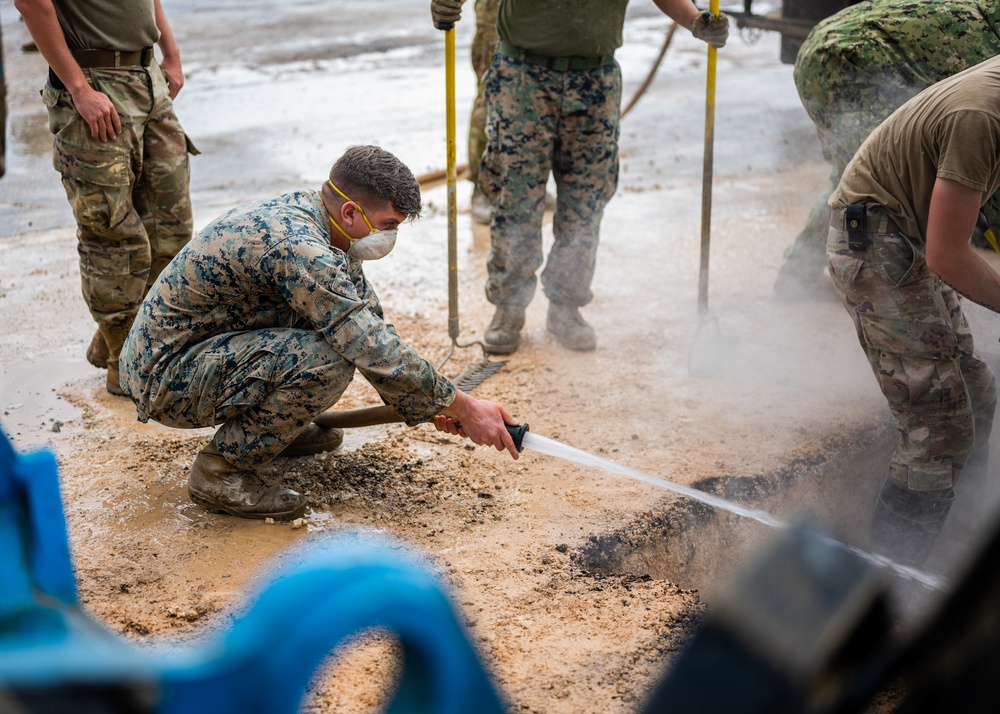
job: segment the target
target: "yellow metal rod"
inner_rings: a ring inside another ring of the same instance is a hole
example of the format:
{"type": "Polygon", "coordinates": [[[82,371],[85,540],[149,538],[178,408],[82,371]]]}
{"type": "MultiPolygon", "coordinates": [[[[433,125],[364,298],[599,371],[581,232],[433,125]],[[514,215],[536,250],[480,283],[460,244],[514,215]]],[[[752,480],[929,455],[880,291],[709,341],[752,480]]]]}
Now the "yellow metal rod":
{"type": "Polygon", "coordinates": [[[446,151],[448,230],[448,286],[449,306],[448,331],[454,345],[459,335],[457,253],[457,205],[456,182],[456,118],[455,85],[455,31],[453,27],[445,31],[446,99],[446,151]]]}
{"type": "MultiPolygon", "coordinates": [[[[708,313],[708,286],[709,268],[714,148],[715,99],[716,91],[717,49],[709,44],[708,49],[706,95],[706,108],[703,174],[701,241],[698,294],[698,313],[703,317],[708,313]]],[[[719,0],[710,0],[710,10],[716,17],[719,13],[719,0]]]]}

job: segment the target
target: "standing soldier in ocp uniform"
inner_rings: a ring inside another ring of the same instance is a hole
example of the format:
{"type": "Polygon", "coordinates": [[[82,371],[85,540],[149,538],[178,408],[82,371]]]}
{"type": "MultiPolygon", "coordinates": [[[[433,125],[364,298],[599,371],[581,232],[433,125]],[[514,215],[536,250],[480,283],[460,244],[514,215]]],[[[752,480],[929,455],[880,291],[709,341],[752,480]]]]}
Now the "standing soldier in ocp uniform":
{"type": "Polygon", "coordinates": [[[196,154],[174,114],[172,102],[184,83],[179,51],[159,0],[15,0],[15,6],[50,69],[42,94],[54,139],[53,164],[59,172],[76,220],[83,296],[98,328],[86,353],[90,363],[107,370],[106,385],[108,392],[121,396],[118,365],[119,352],[145,293],[162,269],[191,237],[193,224],[189,193],[189,152],[196,154]],[[154,59],[153,44],[160,46],[162,64],[154,59]]]}
{"type": "MultiPolygon", "coordinates": [[[[569,4],[529,0],[500,0],[497,19],[499,46],[484,81],[487,110],[487,145],[480,169],[479,184],[491,204],[490,221],[491,243],[486,294],[497,309],[483,340],[487,353],[510,354],[518,349],[527,306],[535,294],[536,273],[543,263],[541,230],[548,176],[552,174],[558,187],[553,222],[554,244],[540,278],[549,301],[547,328],[568,350],[589,351],[596,349],[596,333],[578,310],[592,299],[590,287],[595,270],[600,224],[604,208],[617,188],[621,74],[613,53],[621,44],[627,0],[581,0],[569,4]]],[[[728,17],[699,11],[690,0],[653,0],[659,9],[698,38],[720,48],[728,38],[728,17]]],[[[431,15],[436,28],[446,27],[460,19],[462,0],[431,0],[431,15]]]]}
{"type": "MultiPolygon", "coordinates": [[[[807,223],[791,247],[774,286],[778,296],[792,299],[823,293],[829,209],[826,201],[837,185],[846,166],[869,134],[893,111],[928,86],[990,58],[1000,54],[1000,3],[995,0],[874,0],[853,5],[817,23],[799,50],[793,76],[802,103],[815,125],[824,157],[830,165],[830,183],[812,208],[807,223]]],[[[1000,226],[1000,197],[993,196],[984,207],[984,216],[993,226],[1000,226]]]]}

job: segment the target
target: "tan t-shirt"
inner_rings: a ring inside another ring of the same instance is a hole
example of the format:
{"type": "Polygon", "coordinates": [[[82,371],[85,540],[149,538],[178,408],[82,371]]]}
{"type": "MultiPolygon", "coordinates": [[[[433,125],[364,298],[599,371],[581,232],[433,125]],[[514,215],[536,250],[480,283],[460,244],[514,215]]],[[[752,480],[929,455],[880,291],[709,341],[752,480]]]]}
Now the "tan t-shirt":
{"type": "Polygon", "coordinates": [[[68,45],[71,50],[82,49],[106,49],[124,51],[136,51],[154,44],[159,38],[159,31],[155,19],[154,0],[53,0],[54,7],[68,45]]]}
{"type": "Polygon", "coordinates": [[[950,179],[983,193],[983,204],[1000,186],[1000,57],[995,57],[929,87],[899,108],[871,134],[851,161],[829,203],[833,208],[843,208],[852,202],[881,205],[906,235],[921,242],[925,240],[931,194],[937,177],[950,179]]]}

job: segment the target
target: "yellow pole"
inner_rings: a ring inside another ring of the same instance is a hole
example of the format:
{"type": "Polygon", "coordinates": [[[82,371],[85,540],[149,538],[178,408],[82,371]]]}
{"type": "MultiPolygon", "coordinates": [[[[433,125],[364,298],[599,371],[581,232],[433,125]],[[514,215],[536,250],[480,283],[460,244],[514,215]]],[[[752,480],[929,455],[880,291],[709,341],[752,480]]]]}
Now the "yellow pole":
{"type": "MultiPolygon", "coordinates": [[[[698,312],[703,318],[708,312],[708,288],[713,172],[715,105],[717,61],[717,49],[709,44],[708,49],[706,95],[706,111],[704,149],[700,262],[698,294],[698,312]]],[[[716,17],[719,13],[719,0],[710,0],[710,10],[716,17]]]]}
{"type": "Polygon", "coordinates": [[[449,335],[454,345],[459,335],[457,253],[457,205],[456,182],[456,128],[455,85],[455,30],[453,26],[445,31],[446,97],[446,149],[448,236],[448,282],[449,312],[448,325],[449,335]]]}

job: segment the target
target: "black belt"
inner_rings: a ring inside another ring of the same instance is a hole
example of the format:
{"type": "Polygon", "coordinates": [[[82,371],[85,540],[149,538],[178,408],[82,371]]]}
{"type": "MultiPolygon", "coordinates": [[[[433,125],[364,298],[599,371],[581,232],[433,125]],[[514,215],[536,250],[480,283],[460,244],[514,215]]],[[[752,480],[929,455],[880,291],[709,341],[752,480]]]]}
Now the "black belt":
{"type": "Polygon", "coordinates": [[[853,250],[864,250],[868,248],[871,242],[870,235],[880,231],[887,233],[896,233],[900,232],[897,225],[884,211],[881,207],[875,206],[868,207],[864,204],[852,204],[846,208],[835,208],[831,210],[830,227],[848,232],[848,245],[853,250]]]}
{"type": "Polygon", "coordinates": [[[533,64],[540,65],[552,70],[561,72],[579,70],[588,70],[604,66],[613,62],[614,58],[614,52],[596,57],[570,56],[556,57],[543,55],[519,48],[502,39],[499,42],[497,50],[500,54],[513,59],[518,59],[533,64]]]}
{"type": "Polygon", "coordinates": [[[153,46],[148,46],[138,51],[119,51],[103,49],[93,49],[71,50],[71,53],[81,68],[98,68],[139,66],[148,67],[153,61],[153,46]]]}

